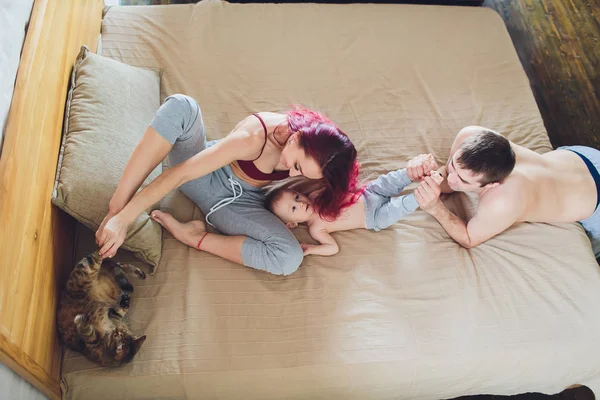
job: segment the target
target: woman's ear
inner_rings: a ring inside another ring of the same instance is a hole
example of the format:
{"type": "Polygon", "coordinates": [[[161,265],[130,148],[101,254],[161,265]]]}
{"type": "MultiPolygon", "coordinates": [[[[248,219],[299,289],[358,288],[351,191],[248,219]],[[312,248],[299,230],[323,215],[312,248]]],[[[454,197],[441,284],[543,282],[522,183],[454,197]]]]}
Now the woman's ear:
{"type": "Polygon", "coordinates": [[[292,229],[298,226],[299,225],[295,222],[288,222],[287,224],[286,222],[286,227],[289,227],[287,228],[292,229]]]}
{"type": "Polygon", "coordinates": [[[294,142],[298,142],[301,136],[301,132],[300,131],[296,131],[290,135],[288,139],[287,144],[290,144],[294,142]]]}

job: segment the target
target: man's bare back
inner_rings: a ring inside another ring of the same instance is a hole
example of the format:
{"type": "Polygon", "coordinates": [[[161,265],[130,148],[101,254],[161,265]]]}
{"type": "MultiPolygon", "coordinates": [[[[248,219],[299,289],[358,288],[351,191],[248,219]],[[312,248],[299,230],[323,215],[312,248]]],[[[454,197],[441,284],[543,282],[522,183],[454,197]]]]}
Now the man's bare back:
{"type": "Polygon", "coordinates": [[[571,222],[585,219],[593,213],[596,205],[596,185],[583,160],[576,154],[568,150],[555,150],[541,155],[533,151],[510,142],[516,156],[516,162],[513,172],[498,186],[490,189],[482,194],[480,201],[485,201],[486,198],[517,198],[521,211],[517,218],[517,222],[571,222]]]}

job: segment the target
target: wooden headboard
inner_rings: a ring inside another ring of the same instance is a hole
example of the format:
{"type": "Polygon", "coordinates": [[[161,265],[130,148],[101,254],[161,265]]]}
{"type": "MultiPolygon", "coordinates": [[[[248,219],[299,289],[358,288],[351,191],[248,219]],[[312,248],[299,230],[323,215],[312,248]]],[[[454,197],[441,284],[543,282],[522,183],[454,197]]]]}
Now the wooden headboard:
{"type": "Polygon", "coordinates": [[[55,319],[59,285],[69,271],[72,263],[74,224],[70,217],[50,204],[60,144],[66,96],[72,65],[82,44],[87,45],[91,51],[95,51],[102,18],[103,0],[35,0],[18,70],[15,89],[7,122],[4,144],[0,156],[0,361],[18,373],[51,399],[60,399],[61,347],[57,340],[55,319]]]}

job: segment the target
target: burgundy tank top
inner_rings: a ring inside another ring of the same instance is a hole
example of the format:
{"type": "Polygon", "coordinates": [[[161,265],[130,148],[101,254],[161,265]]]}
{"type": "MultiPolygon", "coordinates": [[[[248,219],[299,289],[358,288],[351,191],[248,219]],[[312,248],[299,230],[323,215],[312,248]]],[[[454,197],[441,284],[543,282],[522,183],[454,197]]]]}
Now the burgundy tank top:
{"type": "Polygon", "coordinates": [[[275,171],[268,174],[263,172],[258,169],[254,163],[255,160],[259,158],[262,154],[266,145],[267,139],[267,128],[264,122],[260,116],[256,113],[252,115],[254,115],[260,122],[263,127],[265,136],[265,141],[258,157],[251,161],[241,160],[237,160],[237,162],[242,171],[252,179],[268,181],[275,181],[284,179],[289,177],[289,171],[275,171]]]}

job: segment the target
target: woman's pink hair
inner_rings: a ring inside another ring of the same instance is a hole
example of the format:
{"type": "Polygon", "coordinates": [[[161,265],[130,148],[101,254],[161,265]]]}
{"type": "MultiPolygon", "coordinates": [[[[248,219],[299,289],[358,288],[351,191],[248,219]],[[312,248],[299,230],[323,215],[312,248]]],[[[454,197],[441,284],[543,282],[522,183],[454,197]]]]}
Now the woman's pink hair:
{"type": "Polygon", "coordinates": [[[322,170],[324,184],[324,188],[318,192],[313,201],[315,207],[321,217],[328,220],[336,219],[344,208],[356,203],[362,192],[358,184],[359,166],[357,159],[357,152],[352,142],[335,124],[322,114],[296,105],[288,114],[288,125],[290,132],[300,132],[298,143],[301,148],[318,163],[322,170]]]}

